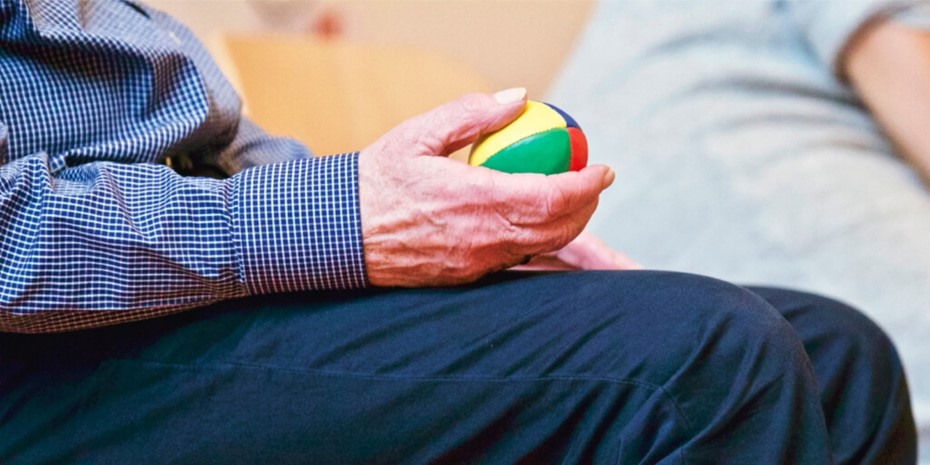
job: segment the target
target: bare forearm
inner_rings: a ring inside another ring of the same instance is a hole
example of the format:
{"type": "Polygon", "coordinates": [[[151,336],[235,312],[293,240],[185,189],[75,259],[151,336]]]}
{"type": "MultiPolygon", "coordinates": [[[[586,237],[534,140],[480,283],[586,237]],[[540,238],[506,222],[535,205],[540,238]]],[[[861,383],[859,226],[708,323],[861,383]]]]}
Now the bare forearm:
{"type": "Polygon", "coordinates": [[[930,185],[930,32],[916,29],[890,21],[881,21],[868,28],[848,48],[844,65],[844,71],[878,121],[903,154],[930,185]]]}

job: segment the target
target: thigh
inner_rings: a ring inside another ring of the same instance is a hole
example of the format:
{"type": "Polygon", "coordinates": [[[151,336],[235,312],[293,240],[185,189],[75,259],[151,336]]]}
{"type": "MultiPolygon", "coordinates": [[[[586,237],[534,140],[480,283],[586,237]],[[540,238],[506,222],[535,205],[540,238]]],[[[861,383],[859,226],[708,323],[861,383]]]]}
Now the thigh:
{"type": "MultiPolygon", "coordinates": [[[[714,453],[693,438],[703,433],[708,443],[734,446],[739,436],[718,421],[735,421],[726,409],[772,412],[745,419],[748,432],[764,427],[771,436],[784,433],[783,446],[802,436],[813,449],[824,436],[816,428],[819,412],[804,397],[817,391],[806,383],[808,367],[792,331],[779,315],[754,294],[725,283],[691,275],[647,272],[637,273],[502,274],[468,287],[412,290],[370,290],[348,293],[282,295],[222,303],[196,312],[140,323],[70,334],[39,336],[0,335],[0,458],[36,463],[45,461],[119,463],[145,456],[156,462],[305,463],[549,462],[602,462],[679,460],[714,453]]],[[[743,435],[748,447],[729,455],[753,454],[754,436],[743,435]]]]}

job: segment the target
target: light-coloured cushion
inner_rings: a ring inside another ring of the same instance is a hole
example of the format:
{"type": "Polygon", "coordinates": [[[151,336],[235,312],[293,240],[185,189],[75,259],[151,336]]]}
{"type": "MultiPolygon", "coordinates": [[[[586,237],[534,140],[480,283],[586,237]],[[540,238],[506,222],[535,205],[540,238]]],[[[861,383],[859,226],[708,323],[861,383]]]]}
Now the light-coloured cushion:
{"type": "MultiPolygon", "coordinates": [[[[611,164],[618,173],[617,183],[606,193],[589,229],[648,267],[701,273],[741,283],[772,284],[818,292],[852,303],[874,318],[894,338],[908,370],[916,414],[924,429],[930,427],[930,229],[930,191],[898,156],[852,92],[832,75],[830,52],[841,49],[836,41],[853,33],[856,22],[840,23],[830,32],[829,21],[816,21],[816,35],[808,34],[790,2],[768,1],[731,2],[719,9],[700,1],[660,2],[654,1],[602,2],[548,99],[573,115],[588,135],[591,161],[611,164]],[[818,48],[811,37],[824,37],[818,48]]],[[[868,12],[882,11],[882,1],[824,2],[868,12]]]]}

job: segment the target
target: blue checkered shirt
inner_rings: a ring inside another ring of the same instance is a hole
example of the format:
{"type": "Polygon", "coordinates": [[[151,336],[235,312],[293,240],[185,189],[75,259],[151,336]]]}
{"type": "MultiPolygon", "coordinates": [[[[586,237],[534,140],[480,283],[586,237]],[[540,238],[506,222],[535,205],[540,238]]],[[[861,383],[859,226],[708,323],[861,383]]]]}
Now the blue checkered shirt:
{"type": "Polygon", "coordinates": [[[240,115],[240,100],[189,30],[161,13],[134,2],[113,0],[0,0],[0,331],[31,332],[62,331],[153,317],[242,296],[278,292],[361,287],[366,285],[358,204],[357,153],[316,158],[293,140],[270,137],[240,115]]]}

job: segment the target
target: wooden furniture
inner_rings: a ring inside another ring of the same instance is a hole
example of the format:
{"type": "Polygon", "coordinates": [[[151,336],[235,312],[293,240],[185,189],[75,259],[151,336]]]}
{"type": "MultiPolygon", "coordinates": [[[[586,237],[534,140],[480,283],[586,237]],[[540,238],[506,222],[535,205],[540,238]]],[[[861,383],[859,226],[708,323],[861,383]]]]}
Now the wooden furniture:
{"type": "Polygon", "coordinates": [[[487,92],[492,90],[489,81],[464,65],[446,57],[411,48],[299,37],[239,34],[226,36],[224,42],[245,100],[248,115],[271,133],[295,137],[320,155],[360,150],[403,120],[468,92],[487,92]]]}

